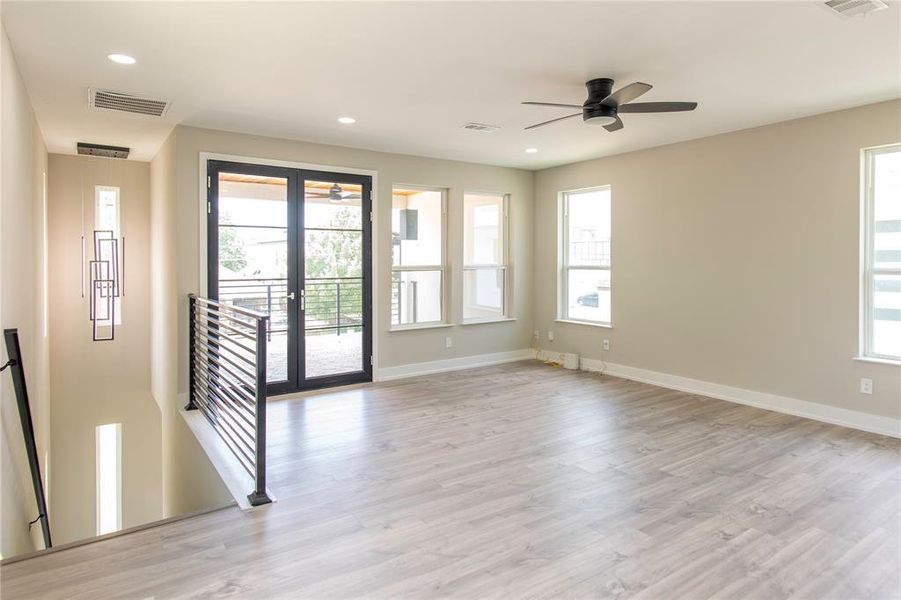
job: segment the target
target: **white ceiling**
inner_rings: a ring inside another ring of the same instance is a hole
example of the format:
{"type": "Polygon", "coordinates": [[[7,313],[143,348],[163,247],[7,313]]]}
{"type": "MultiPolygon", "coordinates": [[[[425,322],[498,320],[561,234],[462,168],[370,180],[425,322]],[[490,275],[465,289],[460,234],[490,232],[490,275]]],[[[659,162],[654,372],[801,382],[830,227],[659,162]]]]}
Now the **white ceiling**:
{"type": "Polygon", "coordinates": [[[901,6],[896,2],[887,10],[844,20],[817,2],[578,2],[422,3],[104,2],[5,2],[1,14],[50,151],[71,154],[77,140],[132,147],[135,160],[150,160],[175,123],[401,153],[527,168],[545,167],[901,97],[901,6]],[[530,132],[522,127],[569,113],[566,109],[521,106],[520,101],[533,100],[580,104],[585,99],[584,81],[604,75],[618,80],[616,87],[640,80],[655,86],[641,101],[699,101],[696,112],[665,115],[624,115],[625,129],[612,134],[573,119],[530,132]],[[164,119],[89,110],[86,104],[89,86],[171,99],[172,107],[164,119]],[[111,63],[105,57],[114,51],[134,55],[139,63],[128,68],[111,63]],[[499,125],[501,131],[477,134],[460,128],[469,121],[499,125]],[[343,114],[357,118],[355,126],[341,126],[335,120],[343,114]],[[524,154],[528,146],[540,148],[538,154],[524,154]]]}

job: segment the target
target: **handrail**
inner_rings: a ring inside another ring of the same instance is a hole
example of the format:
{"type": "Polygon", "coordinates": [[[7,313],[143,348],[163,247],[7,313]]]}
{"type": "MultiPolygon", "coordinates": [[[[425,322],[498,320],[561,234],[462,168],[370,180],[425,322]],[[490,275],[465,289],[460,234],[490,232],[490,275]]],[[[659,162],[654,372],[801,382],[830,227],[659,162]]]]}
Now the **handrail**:
{"type": "Polygon", "coordinates": [[[4,335],[7,351],[8,361],[0,370],[9,368],[12,376],[18,408],[31,475],[34,493],[39,513],[37,519],[41,521],[44,546],[48,549],[52,547],[47,507],[43,487],[32,419],[17,329],[4,329],[4,335]]]}
{"type": "Polygon", "coordinates": [[[232,453],[237,461],[254,478],[254,489],[247,497],[253,506],[272,502],[266,491],[266,431],[267,339],[270,317],[264,313],[189,294],[189,401],[186,410],[199,410],[232,453]],[[239,331],[226,323],[237,320],[229,312],[252,318],[253,322],[243,320],[241,326],[248,328],[248,332],[239,331]],[[248,365],[242,368],[222,352],[224,351],[248,365]],[[245,377],[237,375],[226,363],[240,370],[245,377]],[[244,343],[234,340],[235,333],[239,334],[244,343]]]}

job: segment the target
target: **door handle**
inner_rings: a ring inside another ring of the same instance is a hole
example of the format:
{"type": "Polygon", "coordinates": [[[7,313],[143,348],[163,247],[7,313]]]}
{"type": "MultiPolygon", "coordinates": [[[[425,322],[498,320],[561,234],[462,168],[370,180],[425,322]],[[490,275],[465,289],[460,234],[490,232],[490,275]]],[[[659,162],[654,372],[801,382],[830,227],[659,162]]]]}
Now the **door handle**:
{"type": "Polygon", "coordinates": [[[301,288],[300,293],[300,299],[301,305],[300,309],[301,311],[305,311],[305,288],[301,288]]]}
{"type": "Polygon", "coordinates": [[[296,296],[294,292],[291,292],[287,294],[287,298],[290,300],[295,300],[296,296]]]}

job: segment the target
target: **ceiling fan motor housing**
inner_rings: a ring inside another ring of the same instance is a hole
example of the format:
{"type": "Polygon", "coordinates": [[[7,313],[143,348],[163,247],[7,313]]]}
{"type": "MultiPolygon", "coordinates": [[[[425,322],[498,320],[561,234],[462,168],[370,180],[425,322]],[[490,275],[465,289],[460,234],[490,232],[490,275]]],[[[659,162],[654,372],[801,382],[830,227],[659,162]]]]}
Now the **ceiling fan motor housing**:
{"type": "Polygon", "coordinates": [[[588,98],[583,105],[583,122],[592,125],[602,126],[611,124],[616,121],[617,115],[617,107],[602,104],[602,101],[611,94],[614,82],[614,80],[609,78],[596,78],[585,83],[588,91],[588,98]]]}

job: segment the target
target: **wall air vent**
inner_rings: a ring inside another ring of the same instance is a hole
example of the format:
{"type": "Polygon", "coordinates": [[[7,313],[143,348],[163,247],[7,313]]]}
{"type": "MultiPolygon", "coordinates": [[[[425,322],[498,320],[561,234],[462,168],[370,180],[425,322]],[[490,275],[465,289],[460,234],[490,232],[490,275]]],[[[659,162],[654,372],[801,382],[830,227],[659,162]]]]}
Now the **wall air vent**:
{"type": "Polygon", "coordinates": [[[464,124],[463,128],[468,130],[488,133],[496,131],[501,128],[498,126],[472,122],[464,124]]]}
{"type": "Polygon", "coordinates": [[[888,8],[887,4],[879,0],[828,0],[825,5],[840,15],[847,17],[864,14],[871,12],[888,8]]]}
{"type": "Polygon", "coordinates": [[[112,158],[127,159],[130,151],[128,147],[120,147],[78,142],[77,145],[77,153],[81,155],[86,155],[112,158]]]}
{"type": "Polygon", "coordinates": [[[159,117],[163,116],[168,109],[169,105],[167,101],[111,91],[91,88],[89,92],[89,107],[97,109],[113,110],[159,117]]]}

